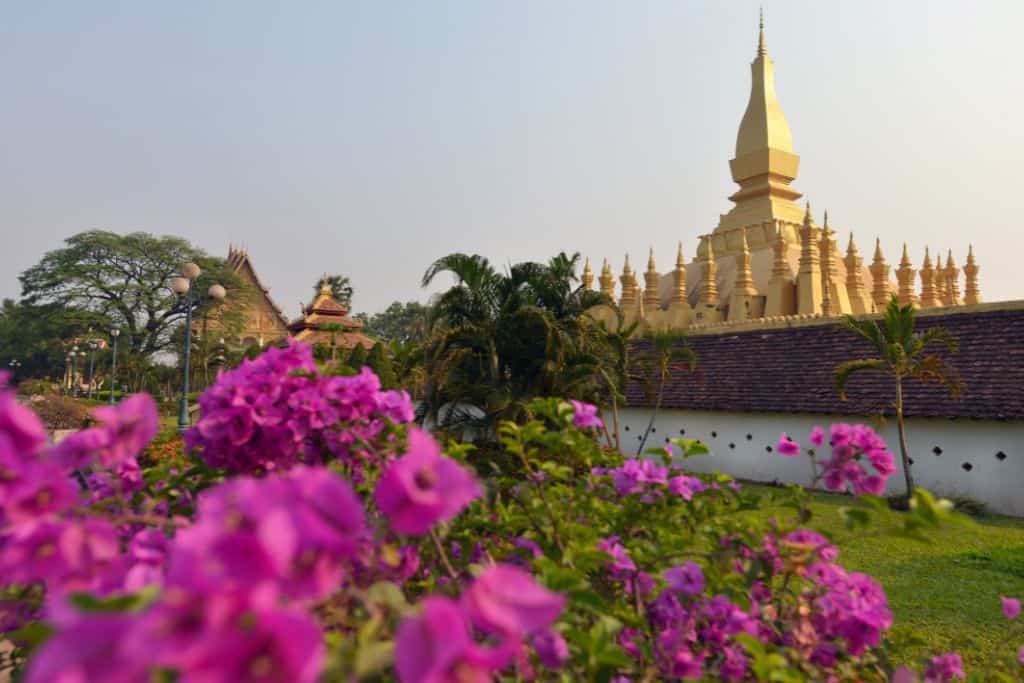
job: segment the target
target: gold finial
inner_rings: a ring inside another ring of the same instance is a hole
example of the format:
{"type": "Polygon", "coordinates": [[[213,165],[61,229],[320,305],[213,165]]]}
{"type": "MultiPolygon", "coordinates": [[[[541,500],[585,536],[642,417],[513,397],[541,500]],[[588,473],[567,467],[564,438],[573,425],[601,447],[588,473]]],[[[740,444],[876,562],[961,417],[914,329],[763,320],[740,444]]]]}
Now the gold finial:
{"type": "Polygon", "coordinates": [[[849,237],[847,253],[848,255],[852,254],[857,256],[857,249],[854,240],[854,236],[852,232],[851,232],[849,237]]]}
{"type": "Polygon", "coordinates": [[[325,272],[322,277],[320,290],[320,294],[324,296],[328,296],[332,294],[331,288],[328,283],[328,278],[325,272]]]}
{"type": "Polygon", "coordinates": [[[655,272],[656,268],[654,256],[653,246],[651,246],[649,251],[648,272],[655,272]]]}
{"type": "Polygon", "coordinates": [[[625,261],[623,271],[623,273],[627,275],[632,274],[632,270],[631,268],[629,255],[627,252],[625,256],[625,261]]]}
{"type": "Polygon", "coordinates": [[[806,202],[806,207],[805,211],[804,222],[803,221],[804,226],[810,226],[812,220],[811,209],[811,205],[809,199],[806,202]]]}
{"type": "Polygon", "coordinates": [[[589,291],[592,287],[593,281],[593,274],[590,263],[589,257],[587,257],[581,279],[584,289],[589,291]]]}
{"type": "Polygon", "coordinates": [[[677,268],[685,268],[685,261],[683,251],[683,244],[681,240],[678,246],[677,259],[676,264],[677,268]]]}
{"type": "Polygon", "coordinates": [[[767,55],[766,44],[764,30],[764,16],[763,7],[761,7],[759,13],[759,30],[758,49],[757,53],[759,57],[767,55]]]}
{"type": "Polygon", "coordinates": [[[932,264],[929,249],[926,245],[926,251],[923,266],[924,269],[928,269],[932,268],[932,264]]]}
{"type": "Polygon", "coordinates": [[[874,260],[877,262],[884,262],[884,256],[883,256],[880,244],[880,238],[876,238],[876,246],[874,254],[874,260]]]}
{"type": "Polygon", "coordinates": [[[903,250],[901,259],[900,264],[902,266],[910,266],[911,264],[908,253],[907,245],[905,242],[903,245],[903,250]]]}

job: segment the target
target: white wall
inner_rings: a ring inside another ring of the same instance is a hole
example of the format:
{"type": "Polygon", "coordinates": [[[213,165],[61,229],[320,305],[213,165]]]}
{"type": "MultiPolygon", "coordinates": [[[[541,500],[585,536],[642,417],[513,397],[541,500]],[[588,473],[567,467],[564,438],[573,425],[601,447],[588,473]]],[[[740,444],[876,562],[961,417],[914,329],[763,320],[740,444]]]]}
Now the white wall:
{"type": "MultiPolygon", "coordinates": [[[[962,496],[985,504],[989,511],[1024,517],[1024,422],[921,419],[907,420],[908,443],[917,485],[943,496],[962,496]]],[[[826,427],[835,422],[864,422],[879,430],[874,421],[849,417],[673,410],[661,410],[646,447],[663,446],[667,438],[699,439],[711,448],[713,456],[688,459],[688,468],[700,472],[720,471],[736,477],[756,481],[807,484],[811,475],[806,454],[792,458],[779,455],[775,447],[783,431],[806,448],[810,446],[806,436],[814,425],[826,427]]],[[[651,409],[631,408],[620,411],[620,431],[624,453],[634,455],[651,415],[651,409]]],[[[890,420],[880,430],[900,466],[896,421],[890,420]]],[[[897,493],[903,490],[902,468],[889,481],[888,492],[897,493]]]]}

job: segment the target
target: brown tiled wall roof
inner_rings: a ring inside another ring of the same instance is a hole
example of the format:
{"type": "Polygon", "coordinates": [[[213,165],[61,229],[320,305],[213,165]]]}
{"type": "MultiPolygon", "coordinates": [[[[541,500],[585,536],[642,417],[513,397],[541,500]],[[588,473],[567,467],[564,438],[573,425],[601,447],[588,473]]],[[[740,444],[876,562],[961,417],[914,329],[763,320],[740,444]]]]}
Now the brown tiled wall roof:
{"type": "MultiPolygon", "coordinates": [[[[751,412],[808,413],[867,416],[892,413],[894,390],[891,378],[869,371],[854,375],[849,382],[846,401],[841,400],[835,388],[833,370],[837,364],[852,359],[872,356],[869,346],[855,334],[828,323],[817,325],[692,335],[688,341],[699,357],[695,371],[675,367],[665,388],[663,408],[751,412]]],[[[1024,420],[1024,308],[1015,306],[1002,310],[987,310],[918,317],[918,330],[941,324],[960,342],[960,353],[946,356],[966,386],[962,398],[954,401],[943,386],[910,380],[905,388],[905,409],[907,416],[1007,420],[1024,420]]],[[[654,405],[641,381],[627,386],[628,405],[637,407],[654,405]]],[[[647,341],[636,341],[634,354],[647,347],[647,341]]]]}

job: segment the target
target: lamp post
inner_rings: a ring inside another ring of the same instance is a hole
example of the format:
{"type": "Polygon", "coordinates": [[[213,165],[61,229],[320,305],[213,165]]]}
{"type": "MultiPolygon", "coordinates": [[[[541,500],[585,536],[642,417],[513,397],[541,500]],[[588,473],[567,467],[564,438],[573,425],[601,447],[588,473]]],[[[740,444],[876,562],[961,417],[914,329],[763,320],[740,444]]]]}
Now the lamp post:
{"type": "Polygon", "coordinates": [[[115,328],[110,331],[110,336],[112,340],[112,352],[111,375],[110,382],[109,405],[115,405],[116,376],[117,360],[117,340],[121,331],[115,328]]]}
{"type": "Polygon", "coordinates": [[[74,345],[70,354],[71,360],[71,393],[72,397],[77,397],[76,374],[76,366],[78,354],[78,346],[74,345]]]}
{"type": "MultiPolygon", "coordinates": [[[[182,275],[172,280],[171,288],[177,295],[183,299],[186,310],[186,322],[184,334],[182,391],[179,405],[178,428],[179,433],[183,433],[189,428],[188,401],[189,386],[192,314],[192,309],[199,300],[195,294],[193,284],[198,278],[201,272],[199,266],[193,263],[187,263],[182,266],[182,275]]],[[[210,299],[219,301],[224,299],[226,295],[225,287],[215,283],[207,290],[207,295],[210,299]]]]}
{"type": "Polygon", "coordinates": [[[18,370],[22,365],[21,361],[16,359],[12,359],[8,364],[11,370],[12,379],[16,380],[17,376],[18,370]]]}
{"type": "Polygon", "coordinates": [[[94,339],[88,342],[89,352],[89,369],[87,393],[87,399],[92,401],[93,393],[95,359],[95,353],[99,343],[94,339]]]}

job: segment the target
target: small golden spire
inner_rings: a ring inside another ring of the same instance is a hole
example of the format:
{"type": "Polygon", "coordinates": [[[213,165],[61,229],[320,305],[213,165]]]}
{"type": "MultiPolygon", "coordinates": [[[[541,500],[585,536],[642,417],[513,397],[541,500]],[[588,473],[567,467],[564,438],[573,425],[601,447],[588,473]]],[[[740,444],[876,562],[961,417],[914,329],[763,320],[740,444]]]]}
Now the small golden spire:
{"type": "Polygon", "coordinates": [[[759,34],[757,55],[760,57],[766,56],[767,54],[764,27],[764,16],[763,7],[761,7],[759,13],[759,34]]]}
{"type": "Polygon", "coordinates": [[[660,308],[659,284],[659,276],[656,268],[653,249],[652,245],[649,255],[648,269],[645,275],[645,287],[643,299],[643,303],[646,311],[652,311],[660,308]]]}
{"type": "Polygon", "coordinates": [[[965,277],[964,304],[976,304],[981,302],[981,299],[977,276],[980,269],[975,260],[973,252],[973,246],[969,244],[969,250],[966,263],[963,269],[965,277]]]}
{"type": "Polygon", "coordinates": [[[592,271],[589,257],[586,257],[585,264],[582,275],[582,284],[585,290],[591,290],[593,282],[593,273],[592,271]]]}
{"type": "Polygon", "coordinates": [[[673,276],[673,283],[674,285],[671,302],[673,304],[683,304],[687,303],[687,289],[685,263],[682,243],[680,240],[677,255],[676,267],[673,276]]]}
{"type": "Polygon", "coordinates": [[[890,270],[889,266],[885,261],[880,244],[880,239],[876,237],[876,245],[873,262],[869,268],[872,278],[872,285],[871,298],[875,308],[878,311],[884,310],[888,303],[890,296],[888,278],[890,270]]]}
{"type": "Polygon", "coordinates": [[[699,293],[699,302],[704,305],[713,307],[719,305],[719,299],[716,280],[717,270],[710,235],[702,236],[701,246],[698,250],[701,254],[702,268],[699,293]]]}
{"type": "Polygon", "coordinates": [[[615,279],[607,259],[604,259],[603,262],[599,281],[601,293],[610,298],[614,298],[615,279]]]}
{"type": "Polygon", "coordinates": [[[323,296],[331,296],[332,291],[328,283],[328,278],[325,272],[322,277],[320,289],[319,293],[323,296]]]}
{"type": "Polygon", "coordinates": [[[906,244],[904,243],[903,248],[903,252],[899,267],[896,272],[898,283],[898,301],[901,306],[914,305],[917,303],[914,287],[914,282],[916,273],[910,261],[906,244]]]}

